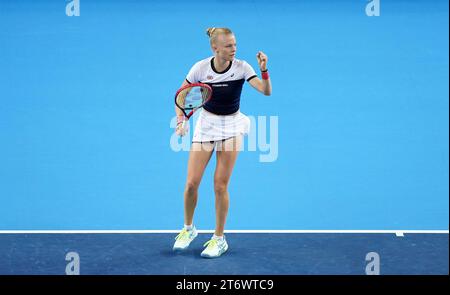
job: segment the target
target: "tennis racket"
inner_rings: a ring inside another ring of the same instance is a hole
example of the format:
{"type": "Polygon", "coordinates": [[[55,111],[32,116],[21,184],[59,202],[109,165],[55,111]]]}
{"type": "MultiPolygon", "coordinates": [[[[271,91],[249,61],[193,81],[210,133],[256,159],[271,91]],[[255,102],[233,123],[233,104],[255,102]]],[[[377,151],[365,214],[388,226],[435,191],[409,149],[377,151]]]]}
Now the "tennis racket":
{"type": "Polygon", "coordinates": [[[182,129],[188,119],[193,115],[195,111],[199,109],[211,98],[212,94],[212,89],[209,85],[202,83],[194,83],[183,86],[176,92],[175,99],[175,103],[177,107],[181,110],[187,119],[182,122],[182,129]]]}

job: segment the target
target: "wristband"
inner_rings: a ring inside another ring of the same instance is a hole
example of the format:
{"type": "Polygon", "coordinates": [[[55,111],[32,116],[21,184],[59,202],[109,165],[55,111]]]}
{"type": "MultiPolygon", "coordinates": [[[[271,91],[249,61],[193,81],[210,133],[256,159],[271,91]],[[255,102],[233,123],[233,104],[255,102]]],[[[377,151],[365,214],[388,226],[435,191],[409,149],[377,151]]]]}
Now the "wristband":
{"type": "Polygon", "coordinates": [[[268,80],[269,78],[269,74],[267,70],[266,71],[262,71],[261,73],[263,81],[264,80],[268,80]]]}

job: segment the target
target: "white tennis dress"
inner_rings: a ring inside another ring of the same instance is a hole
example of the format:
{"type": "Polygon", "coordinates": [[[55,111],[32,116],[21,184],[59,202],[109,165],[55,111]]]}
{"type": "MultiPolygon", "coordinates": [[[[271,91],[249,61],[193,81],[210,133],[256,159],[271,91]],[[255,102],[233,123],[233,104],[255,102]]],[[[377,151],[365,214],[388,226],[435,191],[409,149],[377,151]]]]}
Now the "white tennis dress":
{"type": "Polygon", "coordinates": [[[206,142],[223,140],[240,135],[245,135],[249,133],[250,127],[250,122],[249,118],[240,112],[240,97],[243,85],[245,81],[249,81],[257,76],[252,67],[246,62],[242,60],[234,59],[230,64],[228,68],[221,72],[217,71],[214,67],[213,61],[214,57],[210,57],[196,63],[189,72],[186,78],[187,83],[204,83],[209,85],[213,88],[213,93],[211,98],[204,106],[199,115],[195,128],[193,138],[193,142],[206,142]]]}
{"type": "Polygon", "coordinates": [[[205,142],[225,140],[240,135],[245,135],[249,133],[250,127],[250,119],[239,111],[237,113],[230,115],[216,115],[205,110],[201,110],[196,124],[192,142],[205,142]]]}

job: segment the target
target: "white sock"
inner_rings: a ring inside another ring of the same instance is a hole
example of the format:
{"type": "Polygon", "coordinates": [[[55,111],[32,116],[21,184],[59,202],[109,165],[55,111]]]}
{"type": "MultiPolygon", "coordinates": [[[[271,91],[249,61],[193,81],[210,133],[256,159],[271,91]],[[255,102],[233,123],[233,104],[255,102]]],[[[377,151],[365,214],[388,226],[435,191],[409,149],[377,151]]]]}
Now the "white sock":
{"type": "Polygon", "coordinates": [[[190,225],[186,225],[185,223],[184,228],[189,231],[193,229],[193,225],[192,224],[190,225]]]}
{"type": "Polygon", "coordinates": [[[213,238],[214,239],[215,239],[219,241],[222,241],[224,237],[225,236],[216,236],[214,233],[213,238]]]}

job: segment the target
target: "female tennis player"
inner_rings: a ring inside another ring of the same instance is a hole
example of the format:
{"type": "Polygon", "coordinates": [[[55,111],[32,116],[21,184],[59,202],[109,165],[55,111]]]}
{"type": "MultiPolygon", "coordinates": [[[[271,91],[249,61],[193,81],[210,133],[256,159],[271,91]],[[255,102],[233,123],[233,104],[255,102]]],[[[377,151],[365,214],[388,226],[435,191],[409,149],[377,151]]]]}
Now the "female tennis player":
{"type": "MultiPolygon", "coordinates": [[[[217,160],[214,176],[214,183],[216,218],[215,232],[211,239],[204,244],[205,248],[201,254],[202,257],[211,258],[219,257],[229,248],[224,235],[224,228],[229,206],[229,198],[228,187],[233,168],[242,142],[242,136],[248,134],[250,126],[250,119],[240,112],[240,98],[243,85],[246,80],[252,87],[267,96],[271,94],[271,84],[267,68],[267,56],[261,51],[256,54],[257,61],[262,74],[262,80],[258,78],[254,70],[246,61],[235,58],[236,52],[236,38],[229,28],[208,28],[207,33],[214,56],[209,57],[198,62],[192,67],[182,85],[183,86],[193,83],[201,83],[208,84],[212,89],[212,96],[205,104],[201,110],[195,128],[188,163],[187,179],[184,192],[184,227],[175,239],[174,250],[185,250],[198,234],[193,222],[194,211],[197,203],[199,186],[205,169],[215,149],[217,160]]],[[[186,119],[181,110],[175,107],[178,120],[176,133],[182,136],[186,134],[189,124],[182,124],[186,119]]]]}

